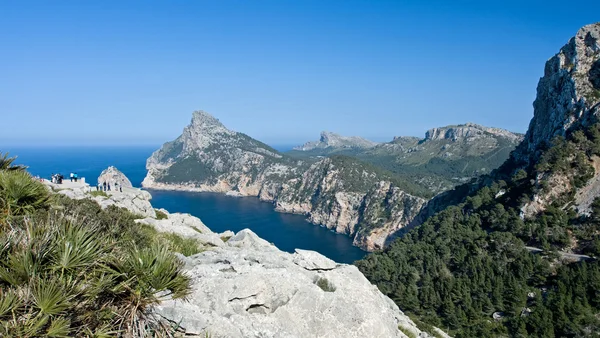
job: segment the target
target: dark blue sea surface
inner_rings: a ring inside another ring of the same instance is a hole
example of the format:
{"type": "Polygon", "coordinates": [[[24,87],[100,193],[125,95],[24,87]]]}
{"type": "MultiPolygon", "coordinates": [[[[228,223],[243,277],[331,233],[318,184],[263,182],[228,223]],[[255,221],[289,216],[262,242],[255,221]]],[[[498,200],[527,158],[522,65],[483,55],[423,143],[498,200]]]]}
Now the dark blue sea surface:
{"type": "MultiPolygon", "coordinates": [[[[323,227],[307,223],[305,216],[280,213],[274,211],[272,204],[253,197],[232,197],[214,193],[199,193],[151,190],[153,207],[164,208],[172,212],[189,213],[200,218],[209,228],[216,232],[231,230],[235,232],[246,228],[250,229],[266,240],[275,244],[279,249],[290,252],[297,248],[317,251],[338,262],[350,263],[363,257],[365,252],[352,245],[352,240],[347,236],[335,233],[323,227]]],[[[77,172],[80,177],[86,177],[86,182],[94,185],[101,171],[111,165],[115,166],[131,180],[133,185],[139,187],[146,173],[145,161],[157,147],[69,147],[23,148],[12,147],[0,149],[1,152],[10,151],[11,156],[18,156],[17,163],[28,165],[31,174],[49,178],[52,173],[61,173],[66,176],[71,172],[77,172]]]]}

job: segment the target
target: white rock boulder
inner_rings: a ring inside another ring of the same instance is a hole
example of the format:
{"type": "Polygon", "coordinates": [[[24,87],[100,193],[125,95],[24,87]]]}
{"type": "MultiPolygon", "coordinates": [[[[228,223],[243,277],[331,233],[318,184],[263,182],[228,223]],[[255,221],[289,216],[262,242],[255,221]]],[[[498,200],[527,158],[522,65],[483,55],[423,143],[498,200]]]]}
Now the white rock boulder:
{"type": "Polygon", "coordinates": [[[114,187],[116,183],[124,188],[133,188],[132,184],[128,178],[120,171],[114,166],[109,166],[108,168],[102,171],[97,181],[101,184],[105,182],[113,187],[114,187]]]}
{"type": "Polygon", "coordinates": [[[157,313],[181,325],[190,334],[207,334],[214,338],[221,337],[241,338],[252,337],[338,337],[342,338],[361,337],[407,337],[398,327],[417,336],[425,336],[408,317],[403,314],[394,303],[366,279],[355,266],[336,263],[315,252],[299,250],[294,254],[282,252],[247,229],[233,236],[225,245],[190,257],[185,258],[186,272],[192,279],[193,291],[188,301],[166,300],[155,308],[157,313]]]}

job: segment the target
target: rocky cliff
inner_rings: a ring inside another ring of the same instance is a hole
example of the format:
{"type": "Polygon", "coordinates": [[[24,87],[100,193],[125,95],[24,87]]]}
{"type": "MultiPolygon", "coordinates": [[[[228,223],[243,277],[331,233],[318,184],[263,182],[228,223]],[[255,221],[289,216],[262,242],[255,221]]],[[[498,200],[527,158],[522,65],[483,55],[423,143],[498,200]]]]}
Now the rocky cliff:
{"type": "MultiPolygon", "coordinates": [[[[539,169],[544,169],[538,162],[547,162],[547,158],[540,157],[546,149],[561,142],[565,139],[574,141],[584,148],[586,138],[593,142],[595,138],[593,125],[597,123],[600,111],[600,23],[584,26],[558,53],[546,62],[543,76],[538,83],[536,100],[534,102],[534,115],[524,140],[513,154],[514,161],[524,168],[536,164],[539,169]]],[[[573,170],[538,170],[536,177],[536,188],[529,201],[522,208],[523,216],[530,217],[543,210],[550,204],[563,200],[581,214],[589,214],[590,206],[600,190],[600,159],[596,156],[589,156],[595,150],[589,149],[578,157],[574,149],[569,151],[573,170]]]]}
{"type": "Polygon", "coordinates": [[[600,102],[600,24],[593,24],[584,27],[553,57],[546,62],[543,76],[538,83],[536,100],[534,102],[534,116],[530,123],[526,136],[515,155],[520,158],[536,156],[540,147],[548,143],[556,136],[566,136],[570,130],[593,123],[598,116],[598,102],[600,102]]]}
{"type": "Polygon", "coordinates": [[[243,134],[227,129],[216,119],[206,112],[194,112],[191,123],[176,140],[167,143],[147,160],[148,173],[142,184],[145,188],[160,189],[219,192],[240,196],[256,196],[266,201],[272,201],[278,211],[306,214],[311,222],[324,225],[338,232],[353,236],[355,244],[367,250],[380,249],[385,241],[386,235],[406,225],[426,200],[411,193],[411,182],[401,182],[373,167],[346,157],[337,157],[313,162],[295,159],[280,153],[266,145],[243,134]]]}
{"type": "Polygon", "coordinates": [[[316,149],[335,148],[370,148],[376,146],[378,143],[365,139],[361,137],[353,136],[344,136],[330,132],[324,131],[321,133],[319,141],[313,141],[305,143],[304,145],[293,148],[294,150],[303,151],[308,151],[316,149]]]}
{"type": "MultiPolygon", "coordinates": [[[[229,231],[221,234],[214,233],[197,218],[188,214],[170,213],[166,210],[161,210],[162,217],[158,219],[150,203],[151,195],[147,192],[132,188],[122,192],[111,192],[107,196],[94,197],[85,185],[57,185],[46,183],[50,187],[71,198],[93,198],[104,208],[108,206],[107,200],[117,207],[123,207],[142,217],[135,222],[152,226],[160,232],[173,233],[186,238],[195,238],[206,250],[190,257],[179,256],[185,263],[185,270],[192,280],[192,293],[185,301],[174,300],[167,296],[152,312],[174,323],[188,335],[219,337],[273,337],[352,337],[361,338],[366,336],[381,337],[430,337],[427,333],[421,331],[389,298],[385,296],[361,274],[355,266],[336,263],[316,252],[297,249],[294,254],[283,252],[247,229],[235,234],[229,231]],[[142,204],[153,213],[142,213],[137,206],[142,204]]],[[[438,330],[436,334],[448,337],[438,330]]]]}
{"type": "Polygon", "coordinates": [[[470,141],[491,136],[494,137],[499,137],[518,142],[522,140],[522,136],[503,129],[486,127],[472,123],[465,123],[467,124],[437,128],[433,128],[427,131],[425,137],[425,141],[436,140],[449,140],[456,141],[460,139],[467,139],[470,141]]]}

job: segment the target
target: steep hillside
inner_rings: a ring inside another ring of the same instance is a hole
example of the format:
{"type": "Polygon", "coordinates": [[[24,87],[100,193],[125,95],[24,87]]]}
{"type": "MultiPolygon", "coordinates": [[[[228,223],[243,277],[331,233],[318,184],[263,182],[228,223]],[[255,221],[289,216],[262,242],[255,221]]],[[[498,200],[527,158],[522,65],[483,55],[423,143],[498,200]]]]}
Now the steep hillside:
{"type": "Polygon", "coordinates": [[[600,23],[583,27],[546,65],[543,76],[539,81],[532,120],[524,140],[499,169],[473,183],[461,186],[432,200],[428,212],[441,211],[397,240],[383,252],[371,255],[356,265],[404,310],[432,324],[446,327],[457,337],[523,336],[542,337],[597,337],[600,330],[600,264],[596,258],[600,253],[600,191],[599,187],[600,125],[598,120],[600,97],[600,23]]]}
{"type": "Polygon", "coordinates": [[[243,134],[227,129],[215,118],[204,112],[194,112],[191,123],[176,140],[166,143],[147,160],[148,173],[142,184],[145,188],[197,191],[211,191],[240,196],[258,196],[263,200],[273,202],[277,210],[305,214],[313,222],[353,237],[356,245],[368,251],[383,248],[389,234],[397,231],[408,224],[431,195],[427,190],[409,180],[403,180],[381,169],[348,157],[338,157],[313,161],[298,160],[279,153],[266,145],[243,134]]]}
{"type": "Polygon", "coordinates": [[[335,154],[351,156],[374,165],[395,173],[397,177],[417,183],[432,194],[437,194],[452,188],[457,185],[464,183],[477,176],[489,173],[500,166],[523,138],[523,135],[496,128],[490,128],[470,123],[430,129],[426,133],[425,138],[421,139],[414,137],[395,137],[393,141],[369,147],[343,147],[331,145],[324,147],[300,147],[287,153],[290,156],[307,160],[321,156],[330,156],[335,154]]]}

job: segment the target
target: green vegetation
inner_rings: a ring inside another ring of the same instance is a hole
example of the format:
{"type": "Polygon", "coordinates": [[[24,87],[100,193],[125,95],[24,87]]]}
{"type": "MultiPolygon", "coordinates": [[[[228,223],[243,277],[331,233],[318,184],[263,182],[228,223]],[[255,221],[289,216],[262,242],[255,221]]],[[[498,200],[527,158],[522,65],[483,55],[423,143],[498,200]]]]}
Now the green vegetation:
{"type": "Polygon", "coordinates": [[[316,281],[315,279],[315,284],[320,287],[323,291],[328,292],[335,292],[336,288],[329,280],[323,277],[317,277],[316,281]]]}
{"type": "Polygon", "coordinates": [[[107,193],[103,191],[99,190],[97,191],[91,191],[90,194],[91,196],[96,197],[100,196],[103,197],[107,198],[109,197],[107,193]]]}
{"type": "Polygon", "coordinates": [[[485,137],[468,141],[436,140],[424,140],[414,137],[405,137],[399,138],[389,143],[366,149],[354,148],[325,148],[306,151],[291,151],[285,154],[294,157],[315,162],[321,156],[334,157],[338,155],[350,157],[370,164],[382,170],[396,179],[400,187],[411,190],[413,195],[428,197],[451,188],[472,178],[483,174],[487,174],[498,167],[508,158],[510,153],[517,145],[516,141],[491,135],[485,137]]]}
{"type": "Polygon", "coordinates": [[[399,325],[398,328],[400,331],[408,337],[411,338],[417,338],[417,335],[414,333],[405,328],[401,325],[399,325]]]}
{"type": "Polygon", "coordinates": [[[221,236],[220,238],[223,242],[227,242],[231,237],[232,236],[221,236]]]}
{"type": "Polygon", "coordinates": [[[157,209],[155,209],[155,213],[157,221],[158,220],[163,220],[168,218],[168,216],[163,212],[157,209]]]}
{"type": "Polygon", "coordinates": [[[596,336],[600,329],[600,264],[596,259],[570,264],[562,264],[552,252],[569,250],[594,255],[600,254],[600,199],[593,203],[591,216],[578,216],[569,206],[575,189],[584,185],[591,176],[591,158],[600,154],[600,125],[596,124],[588,128],[569,134],[566,139],[558,138],[529,166],[525,166],[512,159],[487,180],[488,184],[475,191],[461,203],[447,208],[430,218],[422,225],[410,231],[383,252],[372,254],[357,264],[361,271],[404,311],[429,324],[448,329],[450,334],[459,337],[524,336],[539,337],[563,337],[596,336]],[[544,194],[558,185],[571,187],[543,212],[531,219],[523,220],[520,216],[520,207],[535,194],[544,194]],[[532,254],[525,249],[525,244],[546,249],[546,254],[532,254]],[[494,313],[503,313],[497,320],[492,318],[494,313]]]}
{"type": "MultiPolygon", "coordinates": [[[[175,234],[171,233],[160,233],[155,236],[155,243],[162,243],[172,251],[180,253],[187,257],[204,251],[201,244],[196,239],[190,238],[184,238],[175,234]]],[[[152,232],[155,229],[151,229],[152,232]]]]}
{"type": "Polygon", "coordinates": [[[0,168],[0,336],[23,337],[80,337],[139,336],[169,334],[175,330],[170,324],[153,315],[149,308],[165,296],[184,298],[190,291],[190,279],[181,272],[182,264],[160,241],[155,231],[141,227],[133,221],[135,217],[125,210],[113,206],[103,210],[92,200],[75,201],[59,195],[50,195],[47,189],[21,169],[9,166],[0,168]]]}
{"type": "Polygon", "coordinates": [[[408,179],[376,166],[349,156],[337,155],[330,157],[335,169],[340,170],[340,176],[344,183],[344,190],[350,192],[362,192],[367,191],[372,187],[374,183],[383,180],[387,180],[391,182],[402,190],[412,195],[427,198],[433,197],[433,194],[428,190],[420,185],[416,184],[414,180],[408,179]]]}

